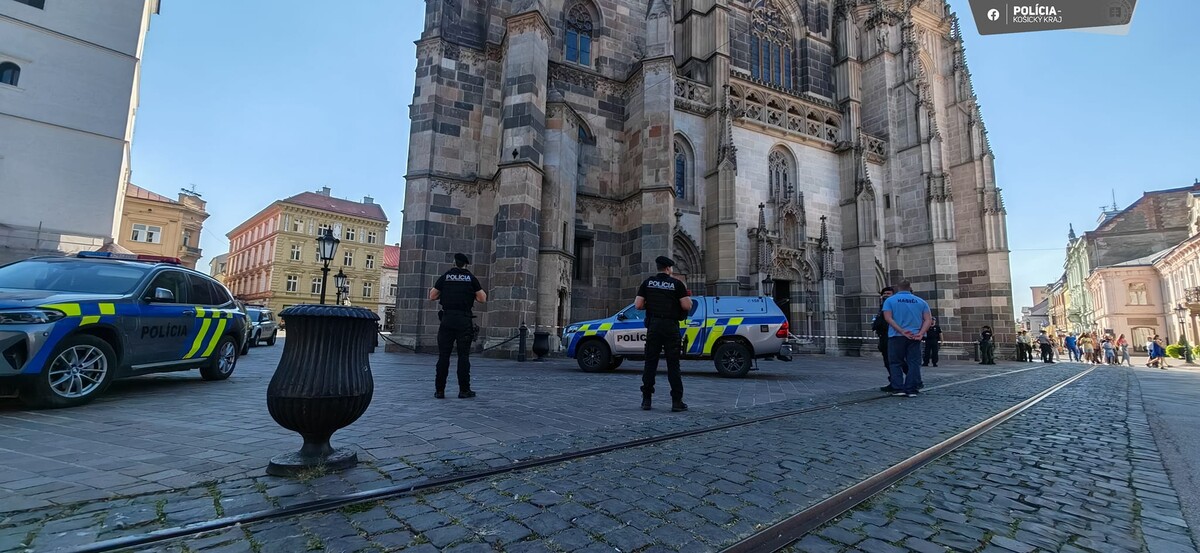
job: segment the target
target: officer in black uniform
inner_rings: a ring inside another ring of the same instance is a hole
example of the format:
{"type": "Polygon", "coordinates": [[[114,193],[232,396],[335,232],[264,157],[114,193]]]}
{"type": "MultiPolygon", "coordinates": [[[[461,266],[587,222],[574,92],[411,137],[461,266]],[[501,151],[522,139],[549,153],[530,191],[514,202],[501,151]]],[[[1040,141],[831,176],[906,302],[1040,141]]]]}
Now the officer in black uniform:
{"type": "Polygon", "coordinates": [[[645,362],[642,388],[643,400],[641,406],[643,410],[651,410],[651,401],[654,390],[660,352],[665,349],[668,377],[671,386],[672,412],[686,411],[688,406],[682,401],[683,388],[680,370],[681,344],[680,321],[685,319],[691,309],[692,303],[684,284],[671,276],[674,263],[669,257],[661,256],[656,259],[658,274],[645,280],[638,289],[634,307],[646,310],[645,325],[647,329],[645,344],[645,362]]]}
{"type": "Polygon", "coordinates": [[[472,398],[476,395],[470,386],[470,347],[474,333],[472,308],[475,302],[486,302],[486,295],[478,279],[465,268],[469,263],[469,257],[457,252],[454,256],[455,266],[440,277],[429,293],[430,300],[439,301],[442,309],[439,313],[440,324],[437,338],[439,357],[436,367],[435,398],[444,399],[452,348],[457,344],[458,352],[457,377],[459,388],[458,398],[472,398]]]}

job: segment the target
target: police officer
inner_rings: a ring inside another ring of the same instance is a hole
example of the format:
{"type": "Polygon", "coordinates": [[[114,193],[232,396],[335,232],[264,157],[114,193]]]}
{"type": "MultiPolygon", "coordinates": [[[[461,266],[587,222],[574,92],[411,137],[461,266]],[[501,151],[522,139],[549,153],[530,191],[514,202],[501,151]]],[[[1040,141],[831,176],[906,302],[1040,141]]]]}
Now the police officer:
{"type": "Polygon", "coordinates": [[[687,411],[687,405],[682,401],[683,388],[680,370],[681,344],[680,321],[685,319],[693,306],[685,286],[681,281],[672,277],[674,262],[668,257],[660,256],[656,258],[658,274],[647,279],[639,286],[634,308],[646,310],[645,325],[647,329],[645,344],[645,363],[641,390],[643,398],[641,406],[643,410],[650,410],[660,353],[664,348],[672,400],[672,412],[687,411]]]}
{"type": "Polygon", "coordinates": [[[456,343],[458,350],[457,377],[459,388],[458,398],[471,398],[477,396],[470,386],[470,347],[474,333],[472,308],[475,302],[485,302],[487,297],[478,279],[465,268],[469,263],[469,257],[457,252],[454,256],[455,266],[440,277],[429,292],[430,300],[439,301],[442,309],[439,313],[440,324],[437,339],[439,357],[436,366],[435,398],[441,399],[445,397],[444,393],[447,380],[451,353],[456,343]]]}

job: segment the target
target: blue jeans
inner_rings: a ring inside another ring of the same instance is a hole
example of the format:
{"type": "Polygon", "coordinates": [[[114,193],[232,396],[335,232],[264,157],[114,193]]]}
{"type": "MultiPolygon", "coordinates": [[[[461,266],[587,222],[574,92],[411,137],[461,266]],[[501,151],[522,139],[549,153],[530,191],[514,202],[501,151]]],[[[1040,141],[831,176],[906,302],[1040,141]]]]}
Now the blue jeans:
{"type": "Polygon", "coordinates": [[[922,343],[918,340],[911,340],[902,336],[897,337],[889,337],[888,342],[889,366],[889,383],[893,389],[905,392],[915,392],[922,383],[921,376],[921,369],[922,343]],[[907,375],[903,372],[903,367],[906,362],[908,369],[907,375]]]}

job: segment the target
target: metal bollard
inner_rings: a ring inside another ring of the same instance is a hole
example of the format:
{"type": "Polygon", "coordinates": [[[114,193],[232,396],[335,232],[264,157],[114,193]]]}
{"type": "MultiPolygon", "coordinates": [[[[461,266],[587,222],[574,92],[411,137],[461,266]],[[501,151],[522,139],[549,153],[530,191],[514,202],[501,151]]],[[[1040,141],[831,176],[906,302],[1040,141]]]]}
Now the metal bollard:
{"type": "Polygon", "coordinates": [[[973,346],[973,360],[977,362],[980,361],[980,344],[976,341],[973,346]]]}
{"type": "Polygon", "coordinates": [[[517,357],[517,362],[526,362],[526,353],[525,355],[528,329],[523,323],[519,330],[519,341],[517,357]]]}

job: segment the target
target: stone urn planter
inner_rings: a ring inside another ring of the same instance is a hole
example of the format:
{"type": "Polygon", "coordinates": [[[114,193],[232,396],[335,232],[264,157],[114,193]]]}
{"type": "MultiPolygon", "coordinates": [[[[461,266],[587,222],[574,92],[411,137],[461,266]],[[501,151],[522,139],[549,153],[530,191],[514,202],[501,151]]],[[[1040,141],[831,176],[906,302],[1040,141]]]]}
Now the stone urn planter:
{"type": "Polygon", "coordinates": [[[550,333],[545,331],[536,331],[534,334],[534,338],[532,348],[533,353],[538,357],[537,361],[543,361],[545,356],[550,352],[549,341],[550,333]]]}
{"type": "Polygon", "coordinates": [[[271,459],[266,473],[278,476],[290,476],[306,469],[322,467],[326,470],[342,470],[358,464],[356,452],[346,449],[334,449],[329,441],[336,431],[353,423],[367,410],[373,396],[373,380],[369,363],[369,354],[379,316],[366,308],[329,305],[299,305],[284,309],[279,315],[286,320],[288,333],[281,359],[268,387],[267,405],[272,418],[281,426],[300,434],[305,442],[298,452],[279,455],[271,459]]]}

